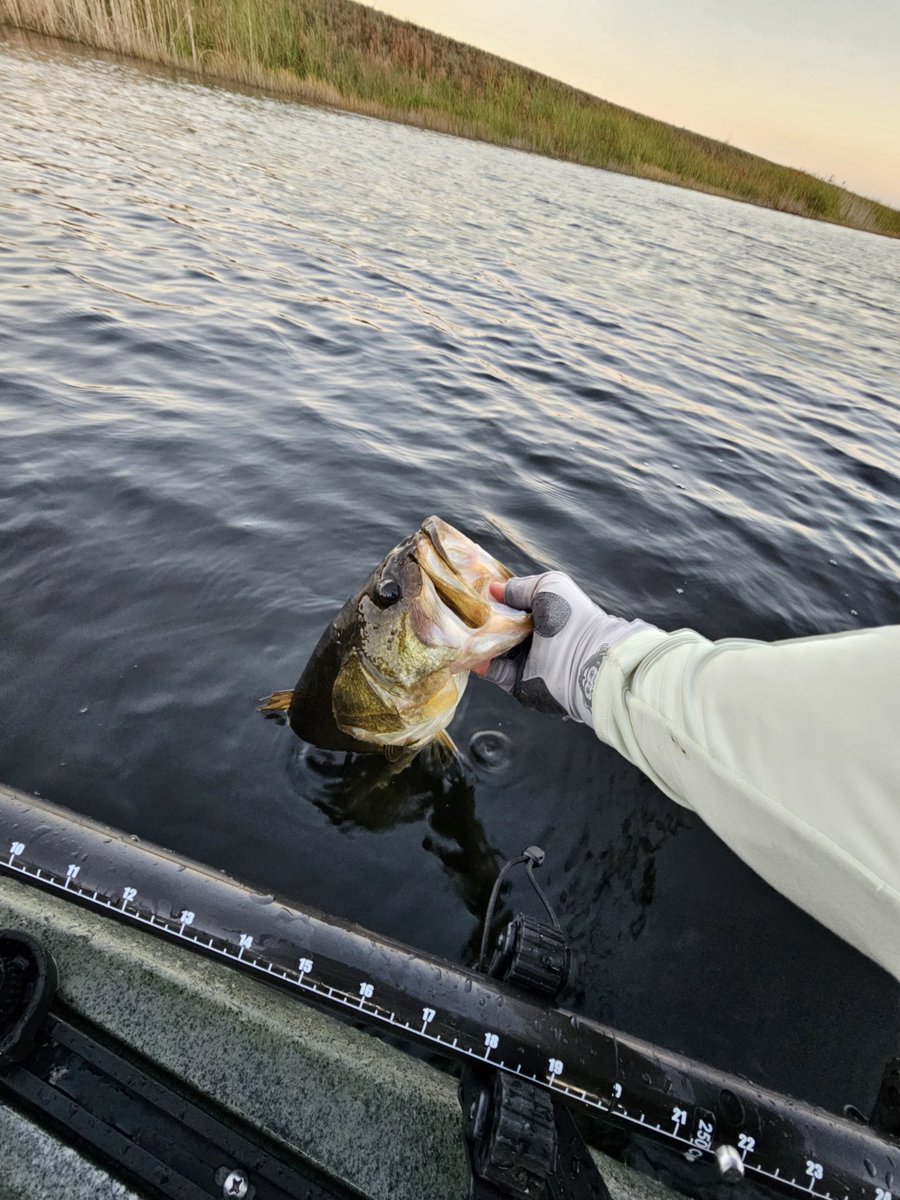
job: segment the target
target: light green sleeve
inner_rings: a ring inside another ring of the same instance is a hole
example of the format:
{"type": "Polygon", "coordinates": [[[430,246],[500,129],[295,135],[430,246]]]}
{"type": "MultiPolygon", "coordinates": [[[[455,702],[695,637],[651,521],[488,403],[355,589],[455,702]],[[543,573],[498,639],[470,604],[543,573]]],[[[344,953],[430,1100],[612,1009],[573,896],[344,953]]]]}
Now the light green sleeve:
{"type": "Polygon", "coordinates": [[[596,734],[636,765],[675,801],[691,809],[749,865],[780,892],[900,979],[900,625],[775,643],[730,639],[713,643],[692,631],[641,631],[611,649],[597,677],[592,701],[596,734]]]}

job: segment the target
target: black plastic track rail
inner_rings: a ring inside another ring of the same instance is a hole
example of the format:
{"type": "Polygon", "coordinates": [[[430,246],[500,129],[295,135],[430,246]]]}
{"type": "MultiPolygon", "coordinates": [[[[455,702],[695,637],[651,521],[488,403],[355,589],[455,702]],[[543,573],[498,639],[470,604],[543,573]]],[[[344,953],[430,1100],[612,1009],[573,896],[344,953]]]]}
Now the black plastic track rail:
{"type": "Polygon", "coordinates": [[[210,1196],[233,1197],[237,1200],[354,1200],[359,1195],[330,1180],[298,1155],[272,1141],[204,1097],[196,1096],[181,1084],[90,1027],[53,1010],[45,1018],[29,1053],[0,1074],[0,1099],[19,1108],[62,1141],[73,1146],[150,1200],[209,1200],[210,1196]]]}

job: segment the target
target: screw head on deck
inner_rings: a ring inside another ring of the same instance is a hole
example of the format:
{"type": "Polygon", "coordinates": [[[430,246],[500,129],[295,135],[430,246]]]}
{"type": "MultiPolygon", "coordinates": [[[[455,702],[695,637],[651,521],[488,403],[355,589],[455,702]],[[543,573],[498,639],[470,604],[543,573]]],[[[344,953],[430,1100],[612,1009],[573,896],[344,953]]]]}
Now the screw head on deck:
{"type": "Polygon", "coordinates": [[[249,1181],[245,1171],[238,1169],[234,1169],[229,1172],[223,1183],[222,1191],[224,1200],[243,1200],[249,1194],[249,1181]]]}
{"type": "Polygon", "coordinates": [[[744,1175],[744,1165],[740,1154],[736,1148],[726,1143],[715,1148],[715,1155],[722,1179],[727,1182],[738,1182],[744,1175]]]}

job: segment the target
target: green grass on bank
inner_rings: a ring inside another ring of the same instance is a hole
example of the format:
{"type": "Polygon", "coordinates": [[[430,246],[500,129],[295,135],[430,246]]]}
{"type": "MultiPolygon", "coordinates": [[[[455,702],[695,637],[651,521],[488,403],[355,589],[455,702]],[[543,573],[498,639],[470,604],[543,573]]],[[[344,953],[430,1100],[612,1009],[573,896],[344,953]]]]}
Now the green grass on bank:
{"type": "Polygon", "coordinates": [[[714,193],[784,211],[900,238],[900,212],[806,173],[766,161],[734,147],[632,112],[505,61],[348,0],[0,0],[0,23],[170,65],[187,66],[210,78],[257,85],[312,101],[714,193]]]}

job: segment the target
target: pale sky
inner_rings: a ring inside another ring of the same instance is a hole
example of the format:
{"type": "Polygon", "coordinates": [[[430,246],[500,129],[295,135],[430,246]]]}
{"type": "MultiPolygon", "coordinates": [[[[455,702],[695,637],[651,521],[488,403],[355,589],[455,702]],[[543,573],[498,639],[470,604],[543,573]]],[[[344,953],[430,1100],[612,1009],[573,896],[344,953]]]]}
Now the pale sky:
{"type": "Polygon", "coordinates": [[[900,0],[377,0],[374,7],[535,69],[621,105],[722,140],[781,163],[807,170],[891,205],[900,206],[900,0]]]}

